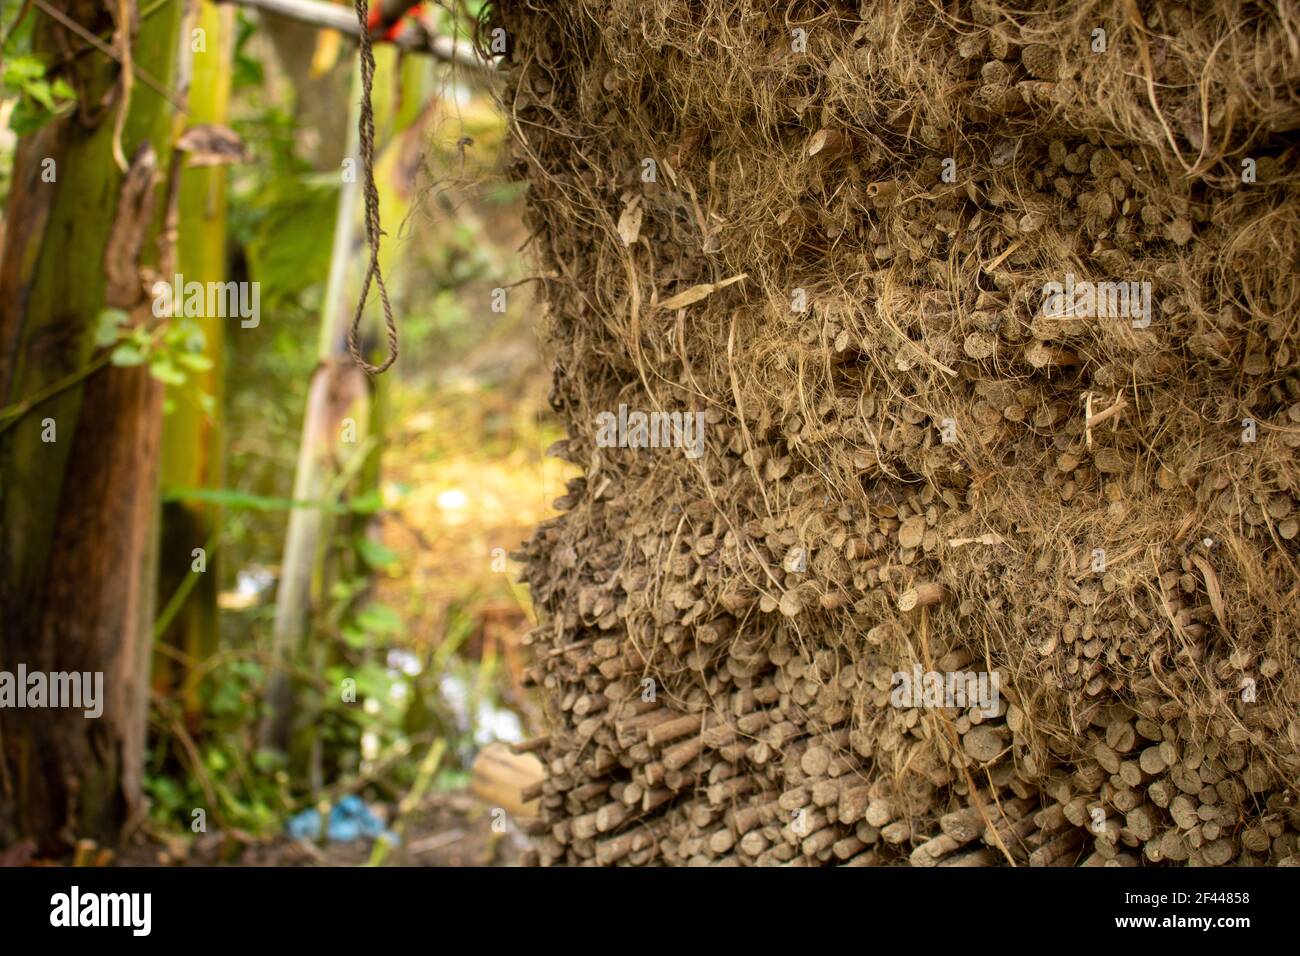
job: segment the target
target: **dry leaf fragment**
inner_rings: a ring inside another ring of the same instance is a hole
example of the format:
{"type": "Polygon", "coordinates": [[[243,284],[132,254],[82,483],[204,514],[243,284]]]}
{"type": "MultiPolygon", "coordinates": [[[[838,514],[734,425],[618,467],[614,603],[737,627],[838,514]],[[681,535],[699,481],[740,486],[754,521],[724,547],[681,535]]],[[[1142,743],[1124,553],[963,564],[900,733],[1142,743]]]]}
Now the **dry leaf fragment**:
{"type": "Polygon", "coordinates": [[[747,274],[741,274],[721,281],[717,283],[705,283],[696,285],[657,304],[660,308],[671,309],[683,308],[700,301],[717,291],[747,278],[747,274]]]}
{"type": "Polygon", "coordinates": [[[217,124],[197,124],[187,128],[176,143],[176,149],[187,154],[186,167],[193,168],[250,163],[253,156],[239,135],[227,127],[217,124]]]}
{"type": "Polygon", "coordinates": [[[638,195],[632,198],[626,206],[620,216],[617,226],[617,230],[624,246],[630,246],[636,242],[639,236],[644,212],[641,201],[642,197],[638,195]]]}

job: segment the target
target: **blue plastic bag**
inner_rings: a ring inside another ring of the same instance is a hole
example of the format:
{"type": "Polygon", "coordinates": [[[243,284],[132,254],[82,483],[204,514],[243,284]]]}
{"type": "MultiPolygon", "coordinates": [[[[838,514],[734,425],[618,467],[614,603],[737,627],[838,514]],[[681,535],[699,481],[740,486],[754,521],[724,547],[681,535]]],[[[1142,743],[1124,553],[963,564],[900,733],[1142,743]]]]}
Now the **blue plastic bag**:
{"type": "MultiPolygon", "coordinates": [[[[361,798],[355,795],[346,795],[330,811],[324,834],[330,842],[341,843],[352,842],[363,837],[376,838],[384,835],[393,845],[401,842],[396,834],[385,829],[383,822],[374,814],[361,798]]],[[[287,821],[287,833],[296,839],[317,839],[321,836],[322,820],[320,812],[314,808],[307,808],[287,821]]]]}

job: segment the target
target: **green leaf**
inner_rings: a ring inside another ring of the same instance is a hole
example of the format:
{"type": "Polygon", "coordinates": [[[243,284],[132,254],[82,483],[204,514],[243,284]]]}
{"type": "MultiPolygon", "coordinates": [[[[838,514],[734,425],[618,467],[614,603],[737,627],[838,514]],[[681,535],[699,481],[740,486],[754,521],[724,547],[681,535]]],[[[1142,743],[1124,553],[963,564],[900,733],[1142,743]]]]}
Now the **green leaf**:
{"type": "Polygon", "coordinates": [[[182,365],[194,371],[202,372],[210,370],[213,366],[213,361],[207,356],[199,352],[181,352],[176,356],[176,360],[182,365]]]}
{"type": "Polygon", "coordinates": [[[345,514],[354,513],[354,509],[335,502],[325,501],[301,500],[263,496],[227,489],[183,488],[170,487],[162,489],[163,502],[182,501],[206,502],[229,508],[241,508],[260,511],[279,511],[294,508],[319,508],[331,514],[345,514]]]}
{"type": "Polygon", "coordinates": [[[18,136],[27,136],[37,131],[55,118],[53,114],[38,109],[25,98],[18,101],[11,114],[9,124],[11,131],[18,136]]]}
{"type": "Polygon", "coordinates": [[[368,662],[357,668],[355,675],[359,697],[373,697],[382,703],[387,701],[389,692],[395,681],[388,673],[384,666],[373,662],[368,662]]]}
{"type": "Polygon", "coordinates": [[[330,587],[329,594],[332,601],[341,604],[349,602],[356,595],[368,587],[370,583],[368,577],[364,576],[355,577],[337,580],[330,587]]]}
{"type": "Polygon", "coordinates": [[[26,88],[26,93],[47,110],[53,112],[56,108],[52,89],[49,83],[43,80],[31,82],[26,88]]]}
{"type": "Polygon", "coordinates": [[[43,77],[45,73],[45,66],[39,59],[29,54],[25,54],[11,57],[4,62],[4,84],[21,89],[29,82],[43,77]]]}
{"type": "Polygon", "coordinates": [[[111,354],[110,361],[114,366],[125,367],[137,366],[143,364],[148,356],[134,344],[124,342],[115,348],[111,354]]]}
{"type": "Polygon", "coordinates": [[[94,342],[95,348],[106,348],[117,342],[120,337],[120,330],[128,320],[128,316],[122,309],[104,309],[98,314],[94,342]]]}
{"type": "Polygon", "coordinates": [[[166,357],[157,357],[150,364],[150,373],[153,378],[167,385],[174,386],[184,385],[186,379],[184,372],[179,369],[166,357]]]}
{"type": "Polygon", "coordinates": [[[383,503],[381,494],[375,489],[351,499],[349,509],[352,513],[361,514],[374,514],[382,509],[383,503]]]}
{"type": "Polygon", "coordinates": [[[219,774],[225,771],[229,766],[229,762],[225,754],[219,749],[214,747],[208,750],[206,756],[206,763],[211,770],[219,774]]]}
{"type": "Polygon", "coordinates": [[[328,274],[330,246],[320,241],[320,236],[332,234],[337,211],[338,176],[281,175],[264,185],[251,200],[256,218],[252,235],[246,247],[253,277],[262,283],[262,309],[272,309],[295,300],[310,286],[324,282],[328,274]]]}
{"type": "Polygon", "coordinates": [[[144,785],[145,790],[154,798],[155,802],[170,810],[180,805],[184,799],[184,794],[178,785],[171,779],[167,777],[150,775],[145,778],[144,785]]]}
{"type": "Polygon", "coordinates": [[[346,644],[352,648],[360,650],[366,648],[369,644],[369,636],[363,629],[353,624],[344,624],[341,628],[341,635],[346,644]]]}
{"type": "Polygon", "coordinates": [[[266,773],[283,768],[286,763],[284,756],[277,751],[260,749],[254,752],[253,762],[254,767],[261,772],[266,773]]]}
{"type": "Polygon", "coordinates": [[[66,111],[66,107],[75,99],[75,92],[65,80],[59,79],[51,81],[46,78],[46,66],[36,57],[24,54],[9,58],[3,65],[3,80],[5,87],[19,95],[9,120],[10,129],[17,135],[29,135],[66,111]]]}
{"type": "Polygon", "coordinates": [[[356,617],[356,625],[375,635],[382,636],[394,635],[401,632],[404,626],[400,615],[392,608],[379,602],[372,602],[359,612],[356,617]]]}
{"type": "Polygon", "coordinates": [[[398,561],[398,554],[380,542],[365,536],[358,536],[355,542],[356,551],[366,565],[371,568],[377,570],[387,569],[398,561]]]}

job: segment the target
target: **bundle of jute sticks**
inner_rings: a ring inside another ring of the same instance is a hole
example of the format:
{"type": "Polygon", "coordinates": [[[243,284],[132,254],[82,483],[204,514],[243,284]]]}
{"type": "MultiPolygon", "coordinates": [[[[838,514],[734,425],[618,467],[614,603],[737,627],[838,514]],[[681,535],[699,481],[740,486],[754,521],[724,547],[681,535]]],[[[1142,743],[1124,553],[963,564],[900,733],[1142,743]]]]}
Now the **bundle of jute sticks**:
{"type": "Polygon", "coordinates": [[[530,675],[548,711],[550,734],[525,746],[544,763],[534,852],[544,864],[1024,865],[1275,864],[1299,862],[1300,696],[1295,643],[1300,555],[1299,203],[1300,57],[1294,3],[1039,3],[1031,13],[988,2],[794,5],[705,0],[572,0],[542,5],[495,3],[489,27],[505,31],[502,99],[512,123],[510,172],[526,182],[547,342],[556,362],[552,403],[569,436],[554,449],[578,474],[521,554],[538,617],[530,675]],[[599,421],[622,409],[703,414],[696,445],[600,442],[599,421]]]}

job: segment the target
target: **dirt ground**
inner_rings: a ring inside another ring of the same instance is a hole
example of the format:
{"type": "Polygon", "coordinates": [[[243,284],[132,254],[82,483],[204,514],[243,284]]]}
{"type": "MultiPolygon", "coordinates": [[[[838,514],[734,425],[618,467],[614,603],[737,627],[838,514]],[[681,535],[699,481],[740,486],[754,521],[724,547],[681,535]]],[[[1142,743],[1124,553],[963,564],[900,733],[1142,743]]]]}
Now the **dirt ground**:
{"type": "MultiPolygon", "coordinates": [[[[510,825],[504,833],[493,832],[489,809],[469,792],[457,791],[432,794],[421,809],[407,818],[402,844],[391,852],[384,865],[422,867],[515,866],[527,846],[527,839],[510,825]]],[[[347,843],[312,842],[279,836],[260,842],[237,832],[201,834],[190,843],[182,838],[158,839],[140,833],[121,853],[106,861],[119,866],[363,866],[371,859],[373,840],[363,839],[347,843]]]]}

